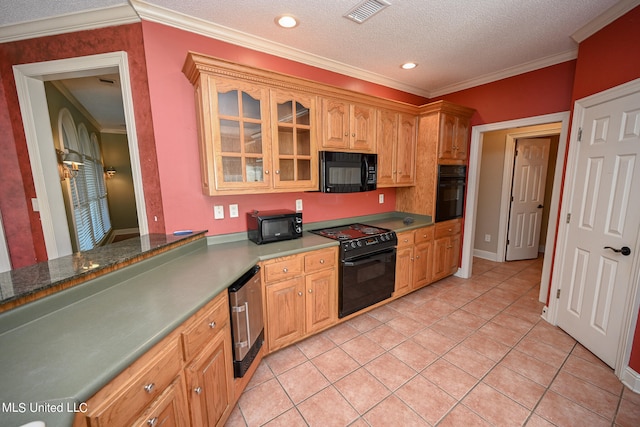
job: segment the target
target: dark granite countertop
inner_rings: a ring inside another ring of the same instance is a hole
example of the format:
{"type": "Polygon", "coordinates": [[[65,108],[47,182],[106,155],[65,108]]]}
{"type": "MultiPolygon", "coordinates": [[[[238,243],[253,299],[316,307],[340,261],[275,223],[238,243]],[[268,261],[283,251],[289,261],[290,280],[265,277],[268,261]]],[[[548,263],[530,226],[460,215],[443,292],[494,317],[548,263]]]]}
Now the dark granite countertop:
{"type": "Polygon", "coordinates": [[[206,230],[183,235],[150,234],[125,240],[86,251],[77,253],[6,272],[0,273],[0,313],[4,305],[13,307],[21,299],[28,301],[37,297],[37,295],[50,290],[54,291],[64,285],[69,284],[77,284],[110,272],[124,265],[161,252],[167,249],[198,238],[203,238],[206,230]]]}

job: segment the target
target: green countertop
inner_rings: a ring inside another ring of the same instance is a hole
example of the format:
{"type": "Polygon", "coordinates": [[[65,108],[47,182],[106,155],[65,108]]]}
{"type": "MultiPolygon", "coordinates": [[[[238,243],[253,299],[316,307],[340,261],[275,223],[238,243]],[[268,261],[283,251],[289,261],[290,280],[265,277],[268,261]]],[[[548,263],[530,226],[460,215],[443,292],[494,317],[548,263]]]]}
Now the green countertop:
{"type": "MultiPolygon", "coordinates": [[[[0,426],[18,426],[34,420],[45,421],[48,427],[71,425],[75,415],[73,410],[96,392],[259,261],[338,245],[335,241],[307,232],[299,239],[261,245],[245,240],[220,243],[224,238],[201,239],[34,302],[0,314],[0,426]],[[33,412],[35,403],[39,403],[44,412],[33,412]]],[[[431,224],[431,218],[412,215],[417,220],[408,226],[401,221],[406,215],[386,214],[368,217],[344,219],[341,223],[362,222],[392,229],[398,232],[431,224]]]]}

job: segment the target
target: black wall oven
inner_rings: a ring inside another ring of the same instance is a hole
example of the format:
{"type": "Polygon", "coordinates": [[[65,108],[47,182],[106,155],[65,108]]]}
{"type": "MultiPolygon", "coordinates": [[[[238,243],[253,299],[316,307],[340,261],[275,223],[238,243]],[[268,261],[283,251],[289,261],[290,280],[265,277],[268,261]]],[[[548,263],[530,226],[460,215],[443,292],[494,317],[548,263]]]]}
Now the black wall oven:
{"type": "Polygon", "coordinates": [[[462,217],[464,210],[464,203],[466,179],[466,166],[454,165],[439,165],[438,172],[438,180],[436,204],[436,216],[435,221],[439,222],[462,217]]]}

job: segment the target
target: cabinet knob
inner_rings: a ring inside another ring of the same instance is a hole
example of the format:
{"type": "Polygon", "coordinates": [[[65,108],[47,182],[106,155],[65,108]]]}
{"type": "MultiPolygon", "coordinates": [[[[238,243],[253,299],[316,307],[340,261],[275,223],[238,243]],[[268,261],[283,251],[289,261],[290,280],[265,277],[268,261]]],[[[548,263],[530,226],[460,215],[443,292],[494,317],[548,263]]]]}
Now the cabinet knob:
{"type": "Polygon", "coordinates": [[[449,232],[453,232],[452,231],[451,227],[450,229],[448,229],[449,232]]]}
{"type": "Polygon", "coordinates": [[[418,254],[415,258],[416,260],[420,258],[420,257],[418,254]]]}
{"type": "Polygon", "coordinates": [[[159,417],[155,417],[147,420],[147,425],[151,427],[157,426],[156,425],[159,419],[157,418],[159,417]]]}
{"type": "Polygon", "coordinates": [[[209,323],[208,326],[212,329],[216,327],[216,325],[215,321],[213,321],[209,323]]]}
{"type": "Polygon", "coordinates": [[[197,387],[193,390],[196,394],[200,395],[202,393],[202,389],[201,387],[197,387]]]}
{"type": "Polygon", "coordinates": [[[311,294],[313,291],[312,289],[309,289],[308,292],[309,293],[311,294]]]}
{"type": "Polygon", "coordinates": [[[298,292],[298,295],[301,296],[304,294],[302,292],[298,292]]]}
{"type": "Polygon", "coordinates": [[[283,270],[284,273],[287,273],[288,272],[288,268],[286,267],[284,267],[283,270]]]}
{"type": "Polygon", "coordinates": [[[344,136],[347,137],[348,136],[348,132],[345,132],[344,136]]]}
{"type": "Polygon", "coordinates": [[[153,389],[155,388],[155,384],[154,383],[150,383],[144,386],[144,390],[148,393],[152,393],[153,389]]]}
{"type": "Polygon", "coordinates": [[[280,170],[276,170],[275,172],[276,174],[280,174],[280,170]]]}
{"type": "Polygon", "coordinates": [[[264,171],[265,175],[268,175],[270,173],[268,172],[270,171],[266,170],[264,171]]]}
{"type": "Polygon", "coordinates": [[[319,263],[322,264],[326,263],[325,262],[325,260],[324,259],[320,259],[319,263]]]}
{"type": "Polygon", "coordinates": [[[352,137],[355,137],[357,135],[354,133],[353,132],[352,137]]]}

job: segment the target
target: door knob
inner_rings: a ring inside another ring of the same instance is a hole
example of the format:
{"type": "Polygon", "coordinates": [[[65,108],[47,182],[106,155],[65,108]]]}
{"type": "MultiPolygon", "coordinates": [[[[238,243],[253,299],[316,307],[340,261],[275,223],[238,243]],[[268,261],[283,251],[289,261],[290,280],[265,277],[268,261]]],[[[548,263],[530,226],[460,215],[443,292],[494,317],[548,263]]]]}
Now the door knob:
{"type": "Polygon", "coordinates": [[[616,249],[612,247],[607,246],[603,248],[606,249],[610,249],[617,253],[621,253],[622,255],[626,256],[630,255],[631,251],[632,250],[628,247],[624,246],[622,248],[618,249],[616,249]]]}
{"type": "Polygon", "coordinates": [[[539,209],[543,208],[543,206],[544,205],[540,204],[536,207],[539,209]]]}

